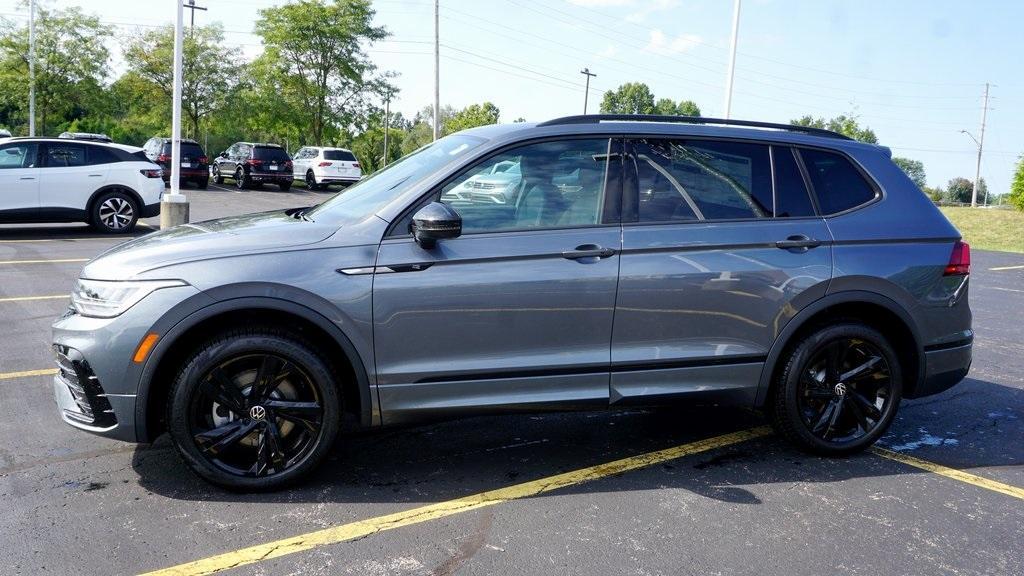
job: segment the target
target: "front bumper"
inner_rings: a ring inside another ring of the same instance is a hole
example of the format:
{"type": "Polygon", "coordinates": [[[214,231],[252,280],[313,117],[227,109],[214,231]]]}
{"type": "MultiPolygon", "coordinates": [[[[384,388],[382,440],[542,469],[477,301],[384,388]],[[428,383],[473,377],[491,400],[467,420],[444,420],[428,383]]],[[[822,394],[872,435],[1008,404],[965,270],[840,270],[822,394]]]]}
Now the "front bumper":
{"type": "Polygon", "coordinates": [[[971,339],[967,342],[953,347],[946,347],[936,350],[925,350],[925,374],[923,379],[914,390],[912,395],[908,395],[909,398],[917,398],[937,394],[949,389],[963,380],[969,371],[972,360],[972,353],[973,343],[971,339]]]}

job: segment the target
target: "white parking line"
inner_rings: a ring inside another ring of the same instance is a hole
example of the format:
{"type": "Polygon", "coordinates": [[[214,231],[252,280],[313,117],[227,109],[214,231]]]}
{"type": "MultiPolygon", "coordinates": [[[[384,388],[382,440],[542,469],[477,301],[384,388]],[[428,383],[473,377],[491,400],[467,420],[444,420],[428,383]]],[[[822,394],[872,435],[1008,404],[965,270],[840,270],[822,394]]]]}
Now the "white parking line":
{"type": "Polygon", "coordinates": [[[1024,265],[1013,265],[1009,266],[1005,266],[989,268],[990,271],[1002,271],[1011,270],[1024,269],[1024,265]]]}

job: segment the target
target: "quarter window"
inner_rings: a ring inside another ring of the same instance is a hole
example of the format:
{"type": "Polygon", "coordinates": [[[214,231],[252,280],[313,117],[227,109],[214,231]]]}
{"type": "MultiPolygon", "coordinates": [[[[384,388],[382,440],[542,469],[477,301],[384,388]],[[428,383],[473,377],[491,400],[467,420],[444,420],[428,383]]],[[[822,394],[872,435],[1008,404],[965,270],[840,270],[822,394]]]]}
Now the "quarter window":
{"type": "Polygon", "coordinates": [[[847,210],[866,203],[878,196],[875,190],[846,158],[838,154],[812,149],[801,149],[800,151],[822,214],[827,215],[847,210]]]}
{"type": "Polygon", "coordinates": [[[462,216],[464,233],[560,228],[598,225],[602,220],[610,142],[606,139],[581,139],[539,143],[518,147],[490,157],[463,172],[440,191],[440,201],[450,205],[462,216]]]}
{"type": "Polygon", "coordinates": [[[22,143],[0,147],[0,169],[36,168],[37,160],[37,144],[31,143],[22,143]]]}

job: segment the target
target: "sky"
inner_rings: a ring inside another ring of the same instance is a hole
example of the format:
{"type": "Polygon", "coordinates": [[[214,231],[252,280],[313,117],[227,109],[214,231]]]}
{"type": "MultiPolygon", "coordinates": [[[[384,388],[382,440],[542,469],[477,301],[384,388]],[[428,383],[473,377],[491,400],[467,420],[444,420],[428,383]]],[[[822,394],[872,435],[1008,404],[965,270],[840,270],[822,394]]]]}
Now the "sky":
{"type": "MultiPolygon", "coordinates": [[[[979,138],[985,82],[991,83],[982,172],[992,194],[1008,191],[1016,160],[1024,150],[1024,33],[1024,3],[1016,0],[742,0],[731,117],[780,123],[809,114],[816,116],[854,115],[897,155],[923,161],[930,186],[943,185],[958,175],[973,180],[977,147],[963,129],[979,138]]],[[[596,112],[603,92],[633,80],[648,83],[656,97],[695,100],[705,117],[723,116],[733,8],[733,0],[440,0],[440,102],[457,108],[487,100],[498,106],[504,123],[521,117],[533,122],[584,111],[584,67],[595,73],[589,92],[589,112],[596,112]]],[[[391,38],[368,47],[368,53],[380,70],[394,72],[400,93],[390,105],[408,117],[433,101],[433,0],[374,0],[376,24],[387,27],[391,38]]],[[[51,7],[79,6],[115,26],[113,76],[121,71],[118,37],[174,20],[174,0],[40,0],[51,7]]],[[[209,11],[196,13],[196,24],[222,22],[228,41],[250,56],[260,53],[260,39],[251,33],[260,10],[285,0],[196,0],[209,11]]],[[[0,0],[0,15],[19,19],[27,14],[22,0],[0,0]]]]}

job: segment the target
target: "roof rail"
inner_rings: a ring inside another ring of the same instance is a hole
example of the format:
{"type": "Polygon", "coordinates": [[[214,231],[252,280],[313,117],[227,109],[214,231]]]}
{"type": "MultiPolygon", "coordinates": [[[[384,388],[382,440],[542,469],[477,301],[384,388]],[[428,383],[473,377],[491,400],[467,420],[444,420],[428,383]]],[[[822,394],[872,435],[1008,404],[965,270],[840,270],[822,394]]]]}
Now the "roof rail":
{"type": "Polygon", "coordinates": [[[562,117],[538,123],[537,127],[548,126],[582,124],[595,124],[604,121],[625,121],[671,123],[681,123],[707,125],[718,125],[761,128],[766,128],[848,140],[853,139],[842,134],[825,129],[787,124],[740,120],[686,116],[653,115],[637,114],[590,114],[588,115],[577,115],[562,117]]]}

